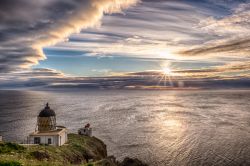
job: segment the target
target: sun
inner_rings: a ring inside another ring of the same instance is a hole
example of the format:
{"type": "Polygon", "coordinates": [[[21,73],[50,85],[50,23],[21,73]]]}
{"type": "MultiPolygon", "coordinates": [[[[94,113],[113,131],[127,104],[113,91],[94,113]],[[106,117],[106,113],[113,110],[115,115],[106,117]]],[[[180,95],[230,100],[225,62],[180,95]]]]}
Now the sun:
{"type": "Polygon", "coordinates": [[[162,70],[162,71],[164,75],[168,75],[168,76],[172,74],[172,73],[171,69],[167,67],[163,67],[162,70]]]}
{"type": "Polygon", "coordinates": [[[170,67],[170,64],[169,63],[165,63],[161,65],[161,69],[159,73],[160,81],[159,79],[158,85],[160,85],[163,81],[164,86],[173,86],[173,82],[172,79],[173,73],[170,67]]]}

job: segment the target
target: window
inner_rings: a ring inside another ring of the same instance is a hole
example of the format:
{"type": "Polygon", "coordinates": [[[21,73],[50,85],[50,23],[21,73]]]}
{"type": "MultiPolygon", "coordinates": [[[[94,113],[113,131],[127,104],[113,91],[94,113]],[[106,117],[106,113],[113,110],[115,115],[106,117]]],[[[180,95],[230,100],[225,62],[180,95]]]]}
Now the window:
{"type": "Polygon", "coordinates": [[[40,137],[35,137],[34,140],[34,144],[40,144],[41,142],[41,141],[40,137]]]}
{"type": "Polygon", "coordinates": [[[48,144],[52,144],[52,142],[51,138],[48,138],[48,144]]]}

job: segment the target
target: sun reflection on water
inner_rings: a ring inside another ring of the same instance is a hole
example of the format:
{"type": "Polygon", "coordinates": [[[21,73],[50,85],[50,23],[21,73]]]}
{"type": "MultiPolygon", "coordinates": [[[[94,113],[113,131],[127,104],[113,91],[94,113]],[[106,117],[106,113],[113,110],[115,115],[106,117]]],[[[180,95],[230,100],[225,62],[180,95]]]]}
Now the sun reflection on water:
{"type": "Polygon", "coordinates": [[[181,127],[182,123],[181,125],[180,121],[173,119],[167,119],[169,120],[166,120],[163,122],[164,126],[165,126],[169,128],[177,129],[177,128],[181,127]]]}

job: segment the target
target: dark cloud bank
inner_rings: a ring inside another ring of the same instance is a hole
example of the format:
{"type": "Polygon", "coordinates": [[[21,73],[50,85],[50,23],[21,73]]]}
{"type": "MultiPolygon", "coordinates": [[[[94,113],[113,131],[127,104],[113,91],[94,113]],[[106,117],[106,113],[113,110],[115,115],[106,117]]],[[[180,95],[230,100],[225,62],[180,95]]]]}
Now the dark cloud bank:
{"type": "MultiPolygon", "coordinates": [[[[175,89],[212,89],[235,88],[250,88],[250,79],[243,77],[219,77],[207,76],[207,78],[203,75],[202,77],[192,78],[185,77],[181,76],[173,76],[170,81],[166,78],[166,82],[160,81],[162,76],[162,72],[152,71],[144,72],[128,73],[124,75],[120,76],[100,77],[66,77],[61,73],[54,70],[48,69],[35,69],[28,72],[23,73],[17,73],[13,74],[14,78],[23,78],[21,79],[14,79],[14,81],[10,81],[12,78],[7,79],[0,82],[0,89],[17,89],[21,88],[26,89],[54,90],[77,89],[159,89],[163,90],[164,89],[168,90],[175,89]]],[[[197,71],[190,71],[190,73],[197,73],[197,71]]],[[[180,73],[183,71],[177,71],[180,73]]],[[[207,72],[213,72],[212,70],[207,72]]]]}

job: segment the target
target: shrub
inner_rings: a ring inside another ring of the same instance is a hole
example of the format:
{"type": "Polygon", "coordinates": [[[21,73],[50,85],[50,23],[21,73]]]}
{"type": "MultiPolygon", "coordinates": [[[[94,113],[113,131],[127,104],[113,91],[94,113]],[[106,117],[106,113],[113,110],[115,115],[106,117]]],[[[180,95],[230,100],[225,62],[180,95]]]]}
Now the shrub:
{"type": "Polygon", "coordinates": [[[50,159],[48,158],[50,158],[49,154],[45,152],[35,151],[30,153],[31,155],[32,156],[38,160],[50,159]]]}
{"type": "Polygon", "coordinates": [[[126,157],[121,164],[121,166],[149,166],[147,164],[143,163],[139,160],[136,158],[132,159],[134,158],[130,158],[126,157]]]}
{"type": "Polygon", "coordinates": [[[85,166],[94,166],[94,164],[90,163],[89,163],[85,166]]]}
{"type": "Polygon", "coordinates": [[[14,143],[0,143],[0,154],[3,153],[8,153],[14,151],[20,152],[24,150],[25,148],[24,147],[14,143]]]}
{"type": "Polygon", "coordinates": [[[22,164],[16,161],[0,161],[0,166],[22,166],[22,164]]]}

